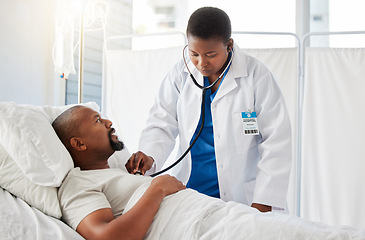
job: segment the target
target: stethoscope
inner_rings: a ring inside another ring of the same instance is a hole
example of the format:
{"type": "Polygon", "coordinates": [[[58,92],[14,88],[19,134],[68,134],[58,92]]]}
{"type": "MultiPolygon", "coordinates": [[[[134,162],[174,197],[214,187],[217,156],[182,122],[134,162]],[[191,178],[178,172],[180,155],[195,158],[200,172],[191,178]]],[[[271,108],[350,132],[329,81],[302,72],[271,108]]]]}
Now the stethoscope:
{"type": "Polygon", "coordinates": [[[205,102],[204,104],[205,99],[206,91],[210,89],[214,86],[215,86],[218,81],[227,73],[233,59],[233,49],[228,49],[228,51],[232,53],[230,57],[229,61],[226,67],[222,73],[220,75],[213,83],[208,86],[205,87],[199,84],[189,69],[185,57],[185,49],[186,49],[188,45],[186,45],[183,49],[183,58],[185,66],[186,67],[193,82],[198,88],[202,89],[202,93],[201,114],[201,125],[199,130],[193,141],[191,142],[189,146],[183,154],[172,164],[164,169],[149,176],[154,177],[163,173],[169,170],[174,167],[183,160],[188,153],[194,145],[202,132],[204,126],[205,118],[205,102]]]}

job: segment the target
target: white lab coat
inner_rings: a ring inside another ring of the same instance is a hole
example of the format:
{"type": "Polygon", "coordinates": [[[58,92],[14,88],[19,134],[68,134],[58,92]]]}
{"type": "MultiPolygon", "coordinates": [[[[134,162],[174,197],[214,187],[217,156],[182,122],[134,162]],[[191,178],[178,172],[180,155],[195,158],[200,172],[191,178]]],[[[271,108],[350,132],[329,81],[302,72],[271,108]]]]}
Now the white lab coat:
{"type": "MultiPolygon", "coordinates": [[[[216,160],[220,193],[221,198],[226,201],[234,201],[249,205],[254,202],[285,209],[291,163],[291,129],[290,122],[283,96],[271,72],[258,60],[245,54],[235,44],[232,64],[215,97],[211,104],[216,160]],[[260,135],[254,136],[244,135],[241,112],[256,111],[260,135]]],[[[139,149],[154,158],[156,164],[155,169],[160,170],[175,145],[175,138],[179,136],[180,144],[178,152],[179,157],[188,148],[190,141],[197,127],[201,110],[202,91],[194,85],[181,59],[168,74],[163,81],[148,118],[146,127],[141,134],[139,149]]],[[[189,153],[184,160],[168,172],[184,183],[188,181],[191,170],[191,157],[189,153]]],[[[203,77],[189,60],[188,66],[198,82],[203,86],[203,77]]]]}

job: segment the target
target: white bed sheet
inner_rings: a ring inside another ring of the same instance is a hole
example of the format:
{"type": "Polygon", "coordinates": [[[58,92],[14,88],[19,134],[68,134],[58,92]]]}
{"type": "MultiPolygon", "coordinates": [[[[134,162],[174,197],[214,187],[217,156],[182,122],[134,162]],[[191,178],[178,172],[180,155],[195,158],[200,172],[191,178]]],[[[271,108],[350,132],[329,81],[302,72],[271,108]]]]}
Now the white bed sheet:
{"type": "Polygon", "coordinates": [[[53,240],[70,239],[74,240],[83,239],[79,234],[60,220],[46,215],[37,209],[29,206],[26,202],[12,195],[4,189],[0,188],[0,240],[7,240],[47,240],[51,239],[53,240]]]}
{"type": "MultiPolygon", "coordinates": [[[[365,240],[365,231],[349,227],[334,227],[324,224],[301,219],[297,217],[278,213],[270,213],[262,214],[253,208],[232,202],[226,203],[218,199],[211,198],[207,200],[205,196],[198,194],[193,190],[186,190],[165,198],[147,234],[144,239],[189,239],[193,240],[251,239],[270,240],[268,239],[325,240],[365,240]],[[197,208],[190,208],[194,204],[197,208]]],[[[49,240],[70,239],[74,240],[83,239],[78,233],[61,221],[49,216],[30,206],[22,200],[15,197],[0,187],[0,240],[7,240],[19,239],[24,240],[49,240]]],[[[140,197],[149,185],[145,184],[140,187],[131,198],[126,209],[130,209],[140,197]]]]}
{"type": "MultiPolygon", "coordinates": [[[[264,214],[255,209],[245,205],[233,202],[225,202],[219,199],[204,196],[191,189],[187,189],[166,197],[163,201],[144,239],[178,239],[201,240],[225,240],[236,239],[259,240],[345,240],[365,240],[365,234],[364,230],[343,226],[332,226],[317,222],[306,220],[295,216],[279,213],[272,212],[264,214]]],[[[127,211],[132,208],[148,187],[150,183],[144,183],[134,194],[129,201],[125,209],[127,211]]]]}

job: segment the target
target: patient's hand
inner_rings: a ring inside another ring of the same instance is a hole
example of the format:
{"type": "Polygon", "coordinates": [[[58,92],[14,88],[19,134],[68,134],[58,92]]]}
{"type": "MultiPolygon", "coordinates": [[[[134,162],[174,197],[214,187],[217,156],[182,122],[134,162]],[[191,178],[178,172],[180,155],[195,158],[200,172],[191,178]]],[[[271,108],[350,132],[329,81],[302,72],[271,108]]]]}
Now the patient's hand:
{"type": "Polygon", "coordinates": [[[177,192],[181,190],[186,189],[186,186],[181,182],[174,177],[173,177],[169,175],[161,175],[163,176],[159,176],[152,180],[151,185],[149,188],[152,188],[150,189],[157,192],[155,193],[161,194],[164,196],[166,196],[177,192]]]}

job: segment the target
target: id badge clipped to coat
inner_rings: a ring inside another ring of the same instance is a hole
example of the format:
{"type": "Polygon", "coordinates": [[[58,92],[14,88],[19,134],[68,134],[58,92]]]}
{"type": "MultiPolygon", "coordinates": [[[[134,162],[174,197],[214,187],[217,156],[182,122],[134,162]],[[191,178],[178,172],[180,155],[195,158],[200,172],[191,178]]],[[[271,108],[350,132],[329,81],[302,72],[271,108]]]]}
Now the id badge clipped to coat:
{"type": "Polygon", "coordinates": [[[248,111],[250,112],[243,112],[241,113],[242,117],[244,134],[247,135],[259,135],[259,131],[257,121],[257,117],[256,112],[252,112],[248,111]]]}

